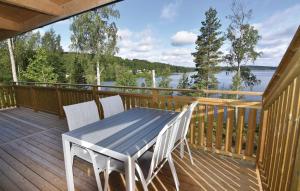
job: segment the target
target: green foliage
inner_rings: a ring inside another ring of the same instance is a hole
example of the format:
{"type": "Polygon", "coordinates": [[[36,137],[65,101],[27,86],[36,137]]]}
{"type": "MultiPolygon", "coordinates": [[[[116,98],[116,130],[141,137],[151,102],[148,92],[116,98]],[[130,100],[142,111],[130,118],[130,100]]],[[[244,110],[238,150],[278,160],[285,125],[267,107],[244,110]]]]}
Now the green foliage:
{"type": "Polygon", "coordinates": [[[231,71],[236,73],[233,78],[233,82],[232,86],[234,90],[239,90],[243,87],[242,83],[244,82],[244,85],[252,87],[260,82],[252,72],[245,66],[243,71],[241,68],[242,65],[246,65],[249,61],[254,62],[262,54],[256,51],[255,48],[258,42],[261,37],[259,35],[257,30],[252,26],[249,23],[252,14],[252,10],[246,10],[244,6],[240,3],[238,1],[234,1],[232,5],[232,14],[227,17],[231,22],[227,30],[227,37],[231,44],[231,48],[229,53],[224,58],[231,67],[231,71]]]}
{"type": "Polygon", "coordinates": [[[160,80],[159,79],[158,87],[163,88],[170,88],[170,84],[171,80],[170,78],[166,76],[162,76],[160,80]]]}
{"type": "MultiPolygon", "coordinates": [[[[125,68],[132,71],[136,78],[145,78],[145,84],[142,84],[143,86],[150,87],[152,86],[152,79],[151,70],[154,69],[158,76],[164,75],[168,75],[172,73],[180,73],[193,71],[193,69],[184,67],[176,66],[171,65],[162,63],[155,62],[155,63],[149,61],[133,59],[135,60],[125,59],[120,57],[112,56],[102,56],[108,64],[104,65],[104,71],[101,75],[101,81],[115,81],[118,71],[119,67],[125,68]]],[[[93,66],[92,61],[89,60],[90,55],[82,53],[75,53],[67,52],[63,54],[63,62],[66,66],[66,73],[69,77],[68,78],[68,82],[74,83],[73,76],[73,70],[76,66],[75,65],[75,58],[78,57],[78,62],[80,62],[84,71],[82,74],[85,78],[89,78],[88,83],[94,83],[95,79],[95,75],[93,66]]]]}
{"type": "Polygon", "coordinates": [[[6,41],[1,41],[3,42],[0,42],[0,75],[0,83],[4,83],[8,82],[12,80],[12,77],[10,63],[9,57],[7,44],[6,41]]]}
{"type": "Polygon", "coordinates": [[[62,54],[63,56],[63,50],[60,43],[61,43],[61,39],[60,35],[56,35],[54,30],[51,28],[50,30],[45,32],[45,33],[41,39],[41,46],[46,52],[47,56],[47,60],[49,64],[49,65],[53,67],[53,72],[58,75],[58,81],[63,82],[65,82],[65,72],[66,74],[65,66],[63,63],[63,59],[62,54]]]}
{"type": "Polygon", "coordinates": [[[179,81],[177,88],[180,89],[188,89],[192,86],[191,85],[189,78],[189,75],[188,77],[187,73],[183,73],[179,81]]]}
{"type": "Polygon", "coordinates": [[[20,79],[21,77],[21,72],[26,70],[29,64],[31,59],[33,59],[36,53],[36,50],[40,47],[41,41],[41,36],[39,32],[36,33],[30,32],[18,36],[13,39],[13,50],[17,68],[17,72],[20,79]]]}
{"type": "Polygon", "coordinates": [[[27,68],[26,71],[22,72],[23,77],[27,80],[29,81],[40,82],[44,82],[53,83],[57,82],[58,75],[54,73],[54,69],[53,68],[48,62],[46,51],[42,48],[39,48],[36,54],[32,60],[30,60],[30,63],[27,68]]]}
{"type": "Polygon", "coordinates": [[[121,67],[117,67],[118,70],[116,78],[116,84],[120,86],[136,86],[137,84],[137,79],[135,75],[129,70],[125,68],[121,67]]]}
{"type": "Polygon", "coordinates": [[[94,78],[96,71],[96,65],[100,65],[100,68],[105,68],[109,64],[106,59],[111,55],[114,55],[118,50],[116,46],[117,40],[117,28],[115,22],[111,21],[114,19],[119,18],[119,11],[115,9],[113,5],[111,6],[107,6],[94,10],[84,13],[74,17],[70,28],[72,32],[71,39],[72,44],[71,45],[72,49],[82,53],[90,53],[86,56],[88,56],[89,62],[86,64],[94,66],[87,66],[85,72],[86,78],[88,82],[94,83],[96,78],[94,78]]]}
{"type": "Polygon", "coordinates": [[[144,71],[146,72],[138,73],[136,74],[137,78],[143,78],[144,80],[141,85],[141,87],[152,87],[152,76],[151,71],[144,71]]]}
{"type": "Polygon", "coordinates": [[[158,74],[160,77],[159,84],[158,82],[158,87],[163,88],[170,88],[170,84],[171,80],[169,77],[169,76],[171,73],[171,72],[170,68],[166,68],[166,69],[162,71],[158,74]]]}
{"type": "Polygon", "coordinates": [[[83,74],[84,74],[84,70],[82,64],[82,62],[80,62],[78,57],[79,56],[75,57],[74,63],[73,66],[74,66],[71,71],[71,77],[70,75],[72,82],[72,83],[79,84],[85,84],[86,82],[86,80],[83,74]]]}
{"type": "Polygon", "coordinates": [[[221,34],[220,28],[221,26],[220,21],[217,16],[217,11],[211,7],[205,14],[205,21],[202,21],[202,26],[200,29],[200,33],[201,33],[198,37],[196,41],[196,52],[192,53],[194,57],[194,61],[196,64],[196,68],[197,74],[193,75],[194,81],[194,87],[199,89],[203,89],[216,88],[218,83],[215,75],[219,70],[218,65],[222,60],[222,53],[220,49],[224,42],[224,38],[221,34]]]}
{"type": "MultiPolygon", "coordinates": [[[[45,55],[46,63],[52,67],[51,71],[57,75],[57,81],[61,82],[65,82],[65,76],[66,72],[65,70],[65,66],[63,62],[63,51],[60,44],[60,36],[55,34],[54,30],[50,28],[50,31],[46,31],[42,37],[39,32],[35,33],[31,32],[26,33],[13,38],[13,50],[16,63],[17,73],[19,80],[34,80],[27,76],[26,78],[24,74],[28,74],[28,71],[33,71],[32,65],[29,70],[29,65],[39,56],[37,50],[43,49],[45,55]]],[[[0,75],[0,81],[11,81],[11,71],[10,61],[8,53],[8,49],[5,41],[1,42],[0,49],[1,54],[0,63],[1,68],[0,75]]]]}

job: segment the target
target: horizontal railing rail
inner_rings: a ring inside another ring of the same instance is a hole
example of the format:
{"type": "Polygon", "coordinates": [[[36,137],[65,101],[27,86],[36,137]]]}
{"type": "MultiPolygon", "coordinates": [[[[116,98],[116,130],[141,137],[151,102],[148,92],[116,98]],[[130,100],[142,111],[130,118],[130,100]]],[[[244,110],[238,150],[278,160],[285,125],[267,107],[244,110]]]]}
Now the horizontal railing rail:
{"type": "Polygon", "coordinates": [[[42,111],[55,114],[64,117],[63,106],[82,102],[86,101],[95,100],[98,106],[101,119],[103,115],[102,109],[99,103],[99,98],[119,94],[123,101],[125,110],[137,107],[145,107],[162,109],[167,110],[181,111],[187,105],[195,101],[199,103],[193,114],[188,135],[188,139],[192,146],[226,155],[248,160],[255,161],[258,143],[258,134],[259,130],[258,121],[260,121],[261,102],[257,101],[247,101],[231,99],[226,99],[202,97],[172,95],[160,93],[166,89],[158,88],[145,88],[129,87],[138,91],[127,91],[127,87],[111,86],[108,87],[117,89],[118,91],[105,90],[104,86],[99,87],[94,85],[70,84],[22,83],[12,85],[15,95],[15,102],[17,106],[28,107],[36,111],[42,111]],[[124,87],[126,91],[123,91],[124,87]]]}
{"type": "Polygon", "coordinates": [[[19,84],[28,85],[40,85],[55,86],[59,86],[88,87],[109,88],[113,89],[128,90],[150,90],[150,91],[154,90],[170,92],[179,92],[196,93],[213,94],[232,95],[236,95],[255,96],[262,96],[264,92],[244,91],[223,90],[217,90],[197,89],[190,89],[170,88],[158,88],[146,87],[126,86],[112,86],[104,85],[84,84],[79,84],[59,83],[53,83],[33,82],[29,82],[21,81],[17,83],[19,84]]]}

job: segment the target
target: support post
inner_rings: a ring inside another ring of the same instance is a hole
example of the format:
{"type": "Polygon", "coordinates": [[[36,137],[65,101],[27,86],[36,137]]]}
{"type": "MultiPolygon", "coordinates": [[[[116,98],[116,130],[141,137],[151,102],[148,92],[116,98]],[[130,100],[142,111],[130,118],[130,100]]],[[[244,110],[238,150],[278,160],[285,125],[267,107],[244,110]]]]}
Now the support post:
{"type": "Polygon", "coordinates": [[[11,67],[13,79],[14,82],[17,82],[18,81],[17,77],[16,70],[15,60],[13,52],[12,43],[11,39],[7,39],[8,46],[10,58],[11,63],[11,67]]]}

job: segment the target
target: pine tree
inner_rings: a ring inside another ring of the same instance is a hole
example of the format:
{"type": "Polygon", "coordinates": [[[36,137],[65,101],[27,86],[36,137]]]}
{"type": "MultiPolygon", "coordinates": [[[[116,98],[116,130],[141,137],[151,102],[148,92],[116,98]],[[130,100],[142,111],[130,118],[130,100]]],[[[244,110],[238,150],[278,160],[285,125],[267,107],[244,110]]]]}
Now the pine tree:
{"type": "Polygon", "coordinates": [[[74,61],[71,75],[72,81],[73,83],[78,84],[85,84],[86,82],[86,80],[84,76],[84,70],[82,66],[82,64],[79,60],[78,56],[76,56],[74,61]]]}
{"type": "Polygon", "coordinates": [[[196,52],[192,53],[194,57],[194,61],[196,64],[196,68],[197,74],[193,75],[194,80],[194,84],[195,88],[202,89],[216,88],[218,83],[215,75],[219,70],[218,65],[222,59],[222,53],[220,49],[225,39],[221,34],[220,28],[221,26],[220,21],[217,16],[217,12],[216,9],[210,8],[205,14],[205,21],[202,21],[202,26],[200,29],[201,34],[197,37],[196,44],[196,52]]]}
{"type": "Polygon", "coordinates": [[[61,46],[61,39],[60,35],[57,35],[52,27],[50,30],[45,32],[41,39],[41,47],[46,51],[48,63],[53,67],[54,71],[58,76],[58,81],[61,82],[65,82],[65,75],[66,71],[65,67],[63,63],[63,50],[61,46]]]}

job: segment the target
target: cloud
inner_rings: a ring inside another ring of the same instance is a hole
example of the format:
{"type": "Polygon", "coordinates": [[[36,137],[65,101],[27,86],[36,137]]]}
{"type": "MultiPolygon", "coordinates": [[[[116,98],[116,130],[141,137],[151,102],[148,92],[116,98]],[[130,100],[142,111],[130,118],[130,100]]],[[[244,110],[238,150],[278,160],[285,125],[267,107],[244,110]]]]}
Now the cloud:
{"type": "Polygon", "coordinates": [[[270,17],[263,21],[259,23],[255,23],[254,26],[259,32],[262,37],[258,44],[258,51],[264,52],[263,53],[262,57],[255,62],[259,65],[266,65],[277,66],[285,52],[293,36],[299,25],[299,21],[294,18],[300,18],[300,4],[298,4],[281,11],[274,14],[270,17]]]}
{"type": "Polygon", "coordinates": [[[152,31],[148,28],[141,31],[132,31],[128,29],[120,29],[118,32],[119,39],[118,42],[119,51],[117,55],[124,58],[133,59],[143,59],[148,60],[154,62],[159,62],[171,64],[176,65],[193,66],[194,65],[191,53],[193,51],[192,48],[167,48],[163,46],[164,44],[160,41],[158,37],[154,35],[152,31]]]}
{"type": "Polygon", "coordinates": [[[165,5],[162,10],[161,13],[161,18],[168,20],[172,20],[176,17],[177,13],[177,11],[181,2],[182,1],[176,0],[175,1],[165,5]]]}
{"type": "Polygon", "coordinates": [[[186,31],[180,31],[176,33],[176,34],[171,37],[171,44],[174,46],[183,46],[185,45],[194,44],[197,38],[197,35],[195,33],[186,31]]]}
{"type": "Polygon", "coordinates": [[[152,32],[150,29],[146,29],[142,31],[138,32],[134,32],[129,30],[130,29],[122,29],[117,32],[118,36],[119,36],[118,45],[119,49],[120,47],[120,52],[148,52],[152,50],[154,48],[155,42],[154,38],[152,36],[152,32]]]}
{"type": "Polygon", "coordinates": [[[193,50],[193,48],[174,48],[176,49],[171,49],[163,51],[160,58],[161,60],[161,61],[176,65],[181,65],[189,67],[194,66],[193,59],[191,53],[193,50]]]}

